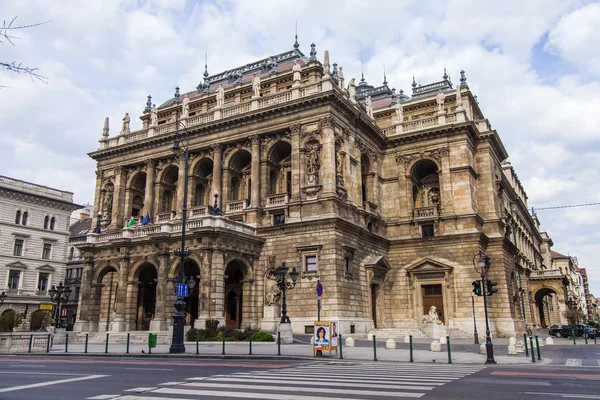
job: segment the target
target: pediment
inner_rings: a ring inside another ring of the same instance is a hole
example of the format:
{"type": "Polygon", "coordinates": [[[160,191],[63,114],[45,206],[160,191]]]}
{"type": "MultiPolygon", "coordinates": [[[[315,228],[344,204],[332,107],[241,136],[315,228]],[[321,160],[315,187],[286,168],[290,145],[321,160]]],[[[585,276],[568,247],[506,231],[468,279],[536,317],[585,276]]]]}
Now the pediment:
{"type": "Polygon", "coordinates": [[[372,279],[379,280],[384,280],[387,273],[391,268],[391,267],[387,260],[384,256],[375,256],[368,260],[364,265],[365,269],[371,274],[372,279]]]}
{"type": "Polygon", "coordinates": [[[27,265],[19,261],[17,261],[15,262],[7,265],[8,270],[9,269],[26,269],[28,268],[27,265]]]}
{"type": "Polygon", "coordinates": [[[409,264],[406,268],[407,273],[412,274],[424,274],[440,272],[445,273],[450,273],[453,269],[453,265],[452,267],[448,261],[442,260],[426,257],[409,264]]]}
{"type": "Polygon", "coordinates": [[[54,272],[55,270],[55,268],[48,264],[46,264],[36,268],[40,271],[45,272],[54,272]]]}

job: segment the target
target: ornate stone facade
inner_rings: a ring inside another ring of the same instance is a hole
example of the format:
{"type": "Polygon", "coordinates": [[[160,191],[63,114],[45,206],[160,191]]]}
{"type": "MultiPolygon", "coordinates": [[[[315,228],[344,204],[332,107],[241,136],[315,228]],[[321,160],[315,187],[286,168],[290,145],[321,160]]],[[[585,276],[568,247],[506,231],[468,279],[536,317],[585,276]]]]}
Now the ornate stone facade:
{"type": "MultiPolygon", "coordinates": [[[[330,73],[328,61],[322,64],[312,55],[308,59],[298,49],[205,78],[197,90],[168,100],[154,111],[145,107],[142,130],[101,139],[99,149],[89,154],[97,163],[95,214],[99,213],[102,233],[90,234],[80,247],[85,261],[77,329],[81,331],[166,329],[171,325],[175,295],[171,282],[180,269],[174,250],[180,247],[184,184],[188,190],[187,248],[192,252],[183,269],[193,285],[188,303],[188,324],[203,327],[203,321],[214,317],[229,326],[273,327],[273,309],[279,301],[266,274],[282,262],[301,271],[297,286],[286,295],[293,331],[301,332],[316,319],[315,285],[319,279],[325,288],[321,318],[336,321],[342,333],[365,333],[371,329],[417,332],[432,306],[453,337],[472,333],[471,282],[479,278],[473,267],[473,256],[481,249],[491,258],[490,278],[498,282],[499,292],[489,299],[491,331],[502,336],[525,330],[523,312],[531,314],[531,300],[519,291],[515,303],[512,288],[515,275],[527,289],[529,276],[541,263],[541,233],[528,212],[523,189],[501,164],[508,156],[497,132],[490,128],[464,78],[456,89],[445,75],[443,81],[424,86],[413,85],[413,98],[388,88],[387,84],[376,88],[362,81],[345,89],[338,73],[330,73]],[[184,182],[184,161],[171,153],[172,142],[186,132],[190,155],[188,181],[184,182]],[[513,215],[520,225],[519,238],[507,235],[507,215],[513,215]],[[153,223],[124,229],[128,216],[149,217],[153,223]],[[213,200],[225,216],[210,216],[213,200]]],[[[475,318],[483,322],[483,303],[476,297],[475,318]]]]}

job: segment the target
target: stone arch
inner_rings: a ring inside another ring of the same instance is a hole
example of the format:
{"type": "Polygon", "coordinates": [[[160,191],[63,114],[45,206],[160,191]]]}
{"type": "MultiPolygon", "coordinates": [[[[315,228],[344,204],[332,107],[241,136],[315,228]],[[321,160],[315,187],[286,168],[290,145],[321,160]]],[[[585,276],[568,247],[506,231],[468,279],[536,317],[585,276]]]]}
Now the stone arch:
{"type": "Polygon", "coordinates": [[[136,217],[141,216],[144,205],[144,201],[146,197],[145,189],[146,187],[146,178],[147,180],[146,172],[142,171],[138,171],[130,178],[127,187],[127,207],[130,215],[136,217]]]}
{"type": "MultiPolygon", "coordinates": [[[[189,294],[186,300],[186,306],[185,310],[186,314],[186,325],[194,326],[195,322],[199,316],[200,298],[202,274],[202,264],[199,258],[190,256],[185,259],[184,266],[184,278],[189,287],[189,294]]],[[[178,259],[171,265],[169,277],[171,281],[180,277],[180,259],[178,259]]],[[[171,290],[173,302],[176,300],[175,293],[171,290]]]]}
{"type": "Polygon", "coordinates": [[[149,330],[150,326],[150,322],[154,319],[156,307],[156,297],[158,277],[158,268],[153,264],[149,262],[143,262],[134,270],[133,277],[137,285],[130,285],[130,297],[131,301],[135,301],[134,321],[129,321],[135,324],[136,330],[149,330]]]}
{"type": "Polygon", "coordinates": [[[100,267],[97,271],[93,280],[94,283],[96,283],[100,284],[105,275],[111,272],[119,272],[119,268],[108,263],[106,263],[106,264],[100,267]]]}
{"type": "Polygon", "coordinates": [[[192,185],[192,199],[191,203],[193,207],[197,207],[211,204],[212,198],[212,184],[214,167],[214,163],[212,159],[207,157],[203,157],[195,162],[191,169],[192,173],[191,175],[192,185]]]}
{"type": "Polygon", "coordinates": [[[224,176],[224,189],[226,190],[225,197],[228,201],[237,201],[251,198],[251,168],[252,158],[251,153],[247,150],[242,148],[232,153],[228,159],[227,166],[224,176]]]}
{"type": "Polygon", "coordinates": [[[225,280],[224,301],[225,305],[224,309],[225,313],[225,326],[232,328],[241,328],[242,322],[248,318],[248,312],[244,304],[244,299],[249,297],[249,282],[247,277],[249,268],[247,264],[238,258],[233,258],[225,264],[225,280]]]}
{"type": "Polygon", "coordinates": [[[283,193],[291,193],[291,182],[292,178],[291,165],[291,160],[292,146],[288,141],[280,140],[271,145],[267,154],[267,175],[268,183],[267,181],[268,194],[273,195],[283,193]]]}
{"type": "Polygon", "coordinates": [[[305,138],[304,139],[301,145],[301,148],[306,148],[309,143],[317,142],[319,145],[320,147],[321,143],[321,139],[319,136],[312,134],[314,135],[310,135],[305,138]]]}
{"type": "Polygon", "coordinates": [[[177,189],[179,174],[179,170],[178,166],[171,164],[165,168],[160,175],[159,186],[159,212],[176,211],[177,193],[177,189]]]}
{"type": "Polygon", "coordinates": [[[361,179],[361,198],[363,203],[370,200],[372,196],[373,192],[373,176],[372,165],[370,157],[367,153],[361,153],[360,160],[361,169],[360,173],[361,179]]]}
{"type": "Polygon", "coordinates": [[[436,207],[441,205],[440,183],[439,176],[439,165],[434,161],[430,159],[421,159],[414,163],[410,169],[410,173],[409,178],[411,182],[413,195],[412,202],[413,208],[436,207]]]}
{"type": "Polygon", "coordinates": [[[92,302],[98,305],[96,315],[91,315],[91,320],[98,323],[99,330],[104,331],[109,331],[111,322],[113,322],[116,314],[116,304],[119,279],[119,269],[109,264],[101,268],[98,273],[95,280],[96,284],[92,290],[92,302]]]}
{"type": "Polygon", "coordinates": [[[546,328],[554,324],[559,324],[563,322],[562,311],[560,305],[560,290],[557,291],[552,285],[544,285],[544,286],[535,290],[533,297],[539,323],[542,328],[546,328]]]}

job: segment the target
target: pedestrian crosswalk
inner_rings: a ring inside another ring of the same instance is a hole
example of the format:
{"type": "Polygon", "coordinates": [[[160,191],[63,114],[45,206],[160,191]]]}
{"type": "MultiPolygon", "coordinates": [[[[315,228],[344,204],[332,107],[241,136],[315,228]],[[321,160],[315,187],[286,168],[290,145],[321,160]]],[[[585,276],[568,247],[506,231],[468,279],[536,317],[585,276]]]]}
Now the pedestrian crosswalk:
{"type": "MultiPolygon", "coordinates": [[[[188,398],[291,400],[350,400],[401,399],[418,398],[435,389],[481,370],[484,367],[476,366],[365,363],[352,363],[333,362],[329,363],[312,363],[274,370],[263,370],[202,377],[191,377],[182,382],[167,382],[151,387],[127,389],[126,394],[101,398],[115,400],[166,400],[188,398]]],[[[102,397],[93,397],[88,399],[99,399],[102,397]]]]}

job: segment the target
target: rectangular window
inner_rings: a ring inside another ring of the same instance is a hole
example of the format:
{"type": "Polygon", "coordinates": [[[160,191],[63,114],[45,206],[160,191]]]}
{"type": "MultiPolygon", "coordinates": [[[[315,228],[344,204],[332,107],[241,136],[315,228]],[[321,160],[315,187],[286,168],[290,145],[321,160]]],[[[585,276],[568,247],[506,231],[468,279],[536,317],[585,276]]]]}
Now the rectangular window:
{"type": "Polygon", "coordinates": [[[9,275],[8,288],[13,290],[17,290],[19,286],[20,275],[20,271],[16,270],[10,270],[9,275]]]}
{"type": "Polygon", "coordinates": [[[81,287],[77,286],[75,288],[75,299],[74,297],[73,301],[78,301],[80,294],[80,288],[81,287]]]}
{"type": "Polygon", "coordinates": [[[41,292],[43,292],[47,291],[48,287],[49,274],[47,273],[40,273],[39,276],[38,286],[38,290],[41,292]]]}
{"type": "Polygon", "coordinates": [[[285,224],[285,214],[274,215],[274,225],[281,225],[285,224]]]}
{"type": "Polygon", "coordinates": [[[430,238],[434,237],[434,228],[433,224],[426,224],[428,225],[423,225],[421,226],[422,232],[422,237],[425,238],[430,238]]]}
{"type": "Polygon", "coordinates": [[[79,268],[78,267],[77,272],[76,278],[81,278],[82,276],[82,274],[83,268],[79,268]]]}
{"type": "Polygon", "coordinates": [[[49,260],[51,256],[51,251],[52,245],[49,243],[44,243],[43,246],[42,257],[43,259],[47,259],[49,260]]]}
{"type": "Polygon", "coordinates": [[[316,272],[317,270],[317,259],[316,255],[308,255],[305,257],[305,261],[306,271],[309,272],[316,272]]]}
{"type": "Polygon", "coordinates": [[[350,271],[350,258],[349,256],[345,256],[344,259],[344,271],[345,273],[349,273],[350,271]]]}
{"type": "Polygon", "coordinates": [[[22,239],[15,239],[14,246],[14,250],[13,255],[18,256],[22,256],[23,254],[23,250],[24,240],[22,239]]]}

